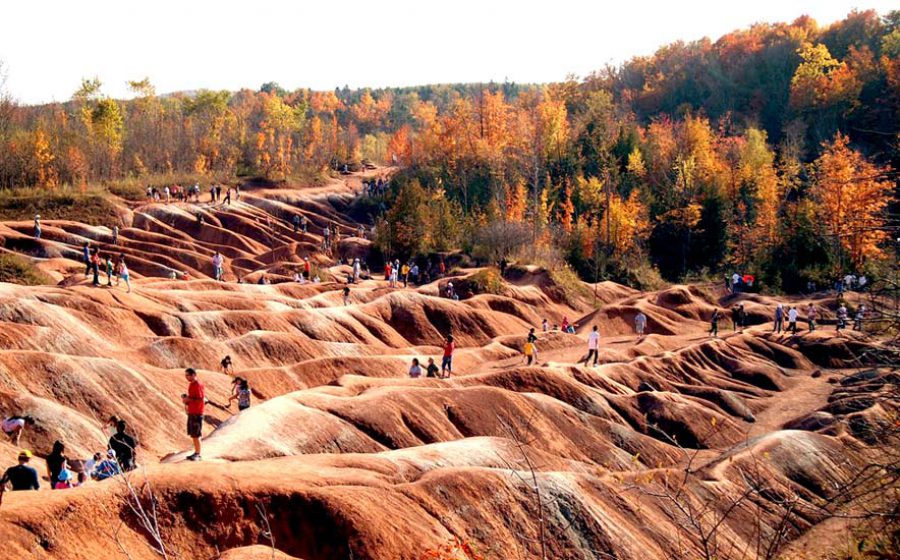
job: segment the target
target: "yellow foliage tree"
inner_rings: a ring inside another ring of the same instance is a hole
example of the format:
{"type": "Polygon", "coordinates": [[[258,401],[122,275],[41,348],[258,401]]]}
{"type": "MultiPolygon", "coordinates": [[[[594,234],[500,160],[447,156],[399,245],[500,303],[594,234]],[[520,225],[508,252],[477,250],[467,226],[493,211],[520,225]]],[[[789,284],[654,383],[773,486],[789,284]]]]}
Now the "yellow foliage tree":
{"type": "Polygon", "coordinates": [[[838,133],[832,142],[824,145],[825,150],[815,163],[816,174],[814,192],[819,202],[819,220],[826,230],[826,234],[836,239],[836,246],[846,252],[854,267],[860,267],[867,259],[880,257],[884,254],[878,244],[887,238],[884,211],[891,201],[893,184],[883,178],[889,170],[868,162],[860,153],[850,148],[847,137],[838,133]]]}

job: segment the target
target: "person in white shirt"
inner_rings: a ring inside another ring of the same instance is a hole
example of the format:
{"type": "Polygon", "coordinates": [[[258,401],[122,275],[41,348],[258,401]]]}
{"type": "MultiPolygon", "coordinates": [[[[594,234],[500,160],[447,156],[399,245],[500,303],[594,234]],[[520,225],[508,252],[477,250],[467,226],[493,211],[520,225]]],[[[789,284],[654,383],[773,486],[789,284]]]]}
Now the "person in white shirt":
{"type": "Polygon", "coordinates": [[[212,264],[214,268],[214,277],[216,281],[222,280],[223,275],[223,271],[224,257],[217,251],[212,258],[212,264]]]}
{"type": "Polygon", "coordinates": [[[593,366],[597,366],[598,362],[598,358],[599,340],[600,336],[598,331],[598,327],[594,325],[588,337],[588,353],[583,362],[586,366],[593,357],[593,366]]]}
{"type": "Polygon", "coordinates": [[[644,331],[646,326],[647,320],[646,315],[639,311],[635,318],[635,328],[638,336],[640,337],[644,336],[644,331]]]}
{"type": "Polygon", "coordinates": [[[795,334],[797,333],[797,324],[798,312],[796,308],[792,306],[788,312],[788,320],[789,324],[788,326],[788,330],[795,334]]]}

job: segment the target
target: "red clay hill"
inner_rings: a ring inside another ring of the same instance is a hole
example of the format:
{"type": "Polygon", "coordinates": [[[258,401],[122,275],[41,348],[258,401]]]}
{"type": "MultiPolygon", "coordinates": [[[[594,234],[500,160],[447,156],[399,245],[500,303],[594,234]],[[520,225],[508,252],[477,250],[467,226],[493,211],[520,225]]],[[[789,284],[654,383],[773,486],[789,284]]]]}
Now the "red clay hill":
{"type": "MultiPolygon", "coordinates": [[[[60,285],[31,287],[0,283],[0,411],[35,417],[21,444],[35,451],[39,469],[54,440],[64,441],[69,457],[86,458],[105,447],[108,416],[123,417],[140,440],[139,469],[129,475],[65,491],[8,492],[0,509],[3,558],[107,558],[412,560],[458,542],[486,558],[623,559],[702,558],[713,546],[722,558],[757,558],[761,548],[791,546],[796,558],[814,558],[827,539],[808,538],[827,522],[836,489],[869,462],[879,446],[874,429],[895,411],[880,397],[897,379],[859,360],[880,341],[825,325],[816,333],[772,334],[768,322],[776,301],[762,296],[725,296],[708,287],[676,286],[646,294],[614,284],[559,286],[540,268],[511,270],[499,294],[466,294],[458,301],[442,297],[447,278],[408,289],[389,289],[379,275],[352,287],[349,305],[343,305],[338,282],[350,269],[321,254],[323,226],[338,226],[344,234],[338,253],[366,256],[371,241],[356,236],[356,221],[350,217],[359,176],[317,188],[245,190],[231,205],[150,203],[126,208],[117,247],[106,226],[56,221],[45,215],[42,240],[32,239],[30,222],[0,224],[1,249],[28,256],[60,285]],[[90,287],[79,261],[83,242],[124,253],[134,275],[133,290],[90,287]],[[209,396],[202,463],[183,462],[190,443],[184,434],[184,367],[197,368],[209,396]],[[408,378],[412,358],[440,360],[442,340],[451,332],[457,342],[451,379],[408,378]],[[707,323],[715,308],[725,309],[744,300],[752,325],[740,333],[723,324],[723,337],[707,337],[707,323]],[[253,389],[253,406],[241,413],[225,406],[232,380],[218,368],[225,354],[253,389]],[[592,324],[602,331],[599,367],[579,365],[592,324]],[[289,281],[307,255],[324,282],[301,284],[289,281]],[[525,367],[521,352],[529,327],[538,327],[537,364],[525,367]],[[578,324],[578,333],[541,332],[541,320],[560,324],[564,317],[578,324]],[[213,281],[211,259],[216,250],[226,257],[225,282],[213,281]],[[289,219],[298,211],[310,220],[309,233],[294,234],[289,219]],[[648,316],[648,335],[638,339],[631,328],[638,311],[648,316]],[[169,280],[170,271],[188,272],[192,280],[169,280]],[[263,274],[274,283],[255,284],[263,274]]],[[[0,444],[2,466],[14,464],[18,449],[5,439],[0,444]]],[[[813,298],[826,322],[833,317],[834,298],[813,298]]],[[[477,269],[456,269],[451,278],[461,286],[477,269]]]]}

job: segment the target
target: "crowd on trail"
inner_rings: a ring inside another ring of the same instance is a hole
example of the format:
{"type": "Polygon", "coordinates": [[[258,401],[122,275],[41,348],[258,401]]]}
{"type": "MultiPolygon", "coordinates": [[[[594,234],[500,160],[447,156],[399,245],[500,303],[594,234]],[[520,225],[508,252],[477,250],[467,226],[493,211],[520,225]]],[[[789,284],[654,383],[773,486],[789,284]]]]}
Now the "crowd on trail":
{"type": "MultiPolygon", "coordinates": [[[[188,202],[201,203],[201,187],[198,183],[188,186],[182,186],[176,183],[170,186],[166,185],[161,190],[155,186],[147,186],[146,195],[148,202],[163,202],[167,204],[174,202],[188,202]]],[[[233,187],[217,183],[211,183],[209,190],[209,202],[213,204],[219,203],[230,204],[234,193],[235,200],[240,200],[241,193],[239,183],[233,187]]]]}
{"type": "Polygon", "coordinates": [[[362,179],[362,194],[371,197],[383,197],[389,188],[389,181],[382,177],[366,179],[362,179]]]}
{"type": "MultiPolygon", "coordinates": [[[[802,330],[798,325],[806,322],[808,332],[816,331],[820,322],[820,313],[812,301],[805,304],[789,305],[777,303],[772,316],[772,332],[777,334],[784,333],[796,334],[802,330]]],[[[743,303],[738,303],[731,308],[731,323],[735,332],[743,332],[748,322],[748,314],[743,303]]],[[[835,313],[835,328],[837,332],[846,329],[851,314],[844,300],[839,296],[835,313]]],[[[710,319],[709,335],[714,337],[718,336],[720,322],[727,319],[723,310],[715,307],[710,319]]],[[[867,305],[861,304],[854,310],[852,330],[862,331],[867,317],[867,305]]]]}

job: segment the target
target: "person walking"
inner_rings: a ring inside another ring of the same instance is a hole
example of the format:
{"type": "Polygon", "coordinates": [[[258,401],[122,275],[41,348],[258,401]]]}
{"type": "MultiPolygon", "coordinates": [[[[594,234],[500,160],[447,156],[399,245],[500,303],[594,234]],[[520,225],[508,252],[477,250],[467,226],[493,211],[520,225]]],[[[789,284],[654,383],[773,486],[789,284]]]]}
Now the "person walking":
{"type": "Polygon", "coordinates": [[[350,290],[349,286],[345,286],[342,291],[342,298],[343,304],[344,306],[348,306],[350,301],[350,290]]]}
{"type": "Polygon", "coordinates": [[[443,353],[441,371],[441,378],[450,378],[452,371],[452,361],[453,353],[455,349],[454,338],[452,335],[448,335],[443,349],[443,353]]]}
{"type": "Polygon", "coordinates": [[[743,331],[744,327],[745,315],[743,304],[737,304],[732,309],[733,329],[736,333],[738,330],[743,331]]]}
{"type": "Polygon", "coordinates": [[[645,330],[647,322],[647,317],[643,312],[639,311],[635,317],[635,328],[636,332],[639,337],[643,337],[645,330]]]}
{"type": "Polygon", "coordinates": [[[774,321],[773,332],[779,333],[783,330],[784,313],[785,315],[783,306],[780,302],[776,307],[774,321]]]}
{"type": "Polygon", "coordinates": [[[710,329],[708,334],[711,336],[716,337],[718,336],[718,326],[720,318],[720,313],[717,307],[714,311],[710,320],[710,329]]]}
{"type": "Polygon", "coordinates": [[[217,250],[212,258],[212,264],[214,271],[214,279],[217,281],[221,281],[223,277],[224,273],[223,272],[224,258],[217,250]]]}
{"type": "Polygon", "coordinates": [[[816,327],[816,323],[817,313],[814,305],[810,302],[808,306],[806,311],[808,326],[810,332],[815,331],[816,327]]]}
{"type": "Polygon", "coordinates": [[[197,373],[192,367],[185,370],[185,376],[189,384],[187,393],[182,395],[182,400],[185,406],[185,410],[187,414],[187,434],[192,440],[194,448],[194,453],[185,458],[190,461],[197,461],[201,460],[201,445],[203,418],[206,400],[205,397],[205,388],[198,378],[197,373]]]}
{"type": "Polygon", "coordinates": [[[526,365],[532,365],[535,358],[536,352],[536,347],[535,343],[529,335],[529,337],[524,345],[523,350],[526,365]]]}
{"type": "Polygon", "coordinates": [[[841,304],[837,312],[837,317],[836,330],[839,331],[845,328],[848,317],[848,312],[845,304],[841,303],[841,304]]]}
{"type": "Polygon", "coordinates": [[[28,465],[32,457],[32,453],[28,450],[22,450],[18,455],[18,465],[8,468],[0,479],[0,498],[2,498],[2,493],[8,483],[11,485],[13,491],[40,490],[39,476],[36,469],[28,465]]]}
{"type": "Polygon", "coordinates": [[[402,278],[404,288],[407,288],[408,286],[409,275],[410,267],[408,263],[403,263],[400,270],[400,274],[402,278]]]}
{"type": "Polygon", "coordinates": [[[251,391],[249,387],[249,383],[247,379],[240,377],[236,377],[233,381],[232,394],[229,398],[227,407],[230,407],[232,401],[237,400],[239,412],[245,410],[251,406],[251,391]]]}
{"type": "Polygon", "coordinates": [[[311,278],[311,265],[308,257],[304,257],[303,259],[304,263],[303,265],[304,269],[304,275],[307,279],[311,278]]]}
{"type": "Polygon", "coordinates": [[[860,305],[854,317],[854,321],[853,330],[858,331],[863,331],[862,327],[865,315],[866,309],[865,305],[860,305]]]}
{"type": "Polygon", "coordinates": [[[788,312],[788,330],[795,334],[797,333],[797,324],[798,312],[795,306],[791,306],[788,312]]]}
{"type": "Polygon", "coordinates": [[[124,255],[120,255],[120,258],[118,270],[118,278],[125,282],[127,289],[127,293],[131,293],[130,278],[129,271],[125,262],[124,255]]]}
{"type": "Polygon", "coordinates": [[[598,352],[599,350],[599,341],[600,337],[597,325],[594,325],[588,336],[588,353],[583,362],[587,367],[587,363],[593,358],[593,365],[595,368],[598,364],[599,356],[598,352]]]}
{"type": "Polygon", "coordinates": [[[112,278],[114,274],[114,268],[112,260],[111,255],[106,255],[104,263],[105,271],[107,278],[107,287],[112,287],[112,278]]]}
{"type": "Polygon", "coordinates": [[[36,239],[40,239],[42,234],[41,222],[41,218],[40,214],[35,214],[34,219],[33,234],[36,239]]]}
{"type": "Polygon", "coordinates": [[[230,375],[234,375],[234,370],[231,355],[227,355],[220,361],[220,367],[223,374],[230,375]]]}
{"type": "Polygon", "coordinates": [[[109,440],[108,444],[108,448],[114,450],[119,464],[123,471],[130,471],[136,469],[136,453],[137,443],[135,439],[126,432],[127,425],[125,420],[118,420],[116,426],[116,431],[109,440]]]}

